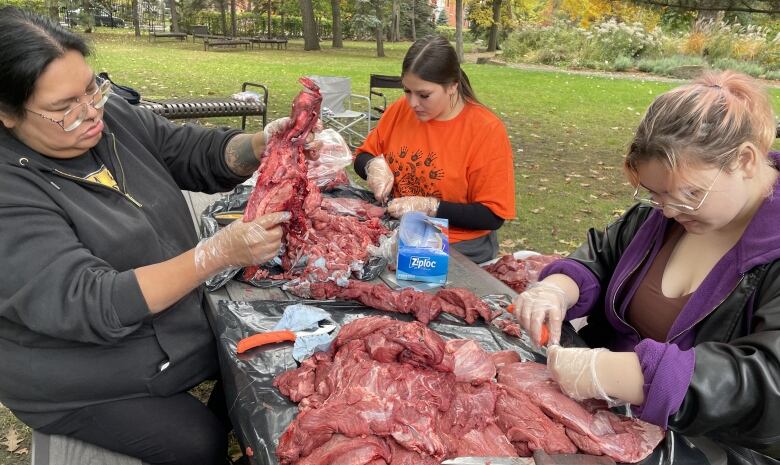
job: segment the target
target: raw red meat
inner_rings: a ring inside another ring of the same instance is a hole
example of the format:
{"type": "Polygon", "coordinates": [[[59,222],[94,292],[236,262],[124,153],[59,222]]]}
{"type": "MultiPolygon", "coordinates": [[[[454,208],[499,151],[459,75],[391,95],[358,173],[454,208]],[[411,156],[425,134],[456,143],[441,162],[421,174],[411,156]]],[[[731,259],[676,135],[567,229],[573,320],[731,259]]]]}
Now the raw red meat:
{"type": "Polygon", "coordinates": [[[457,381],[467,383],[476,384],[480,384],[494,379],[496,375],[496,367],[491,356],[480,347],[478,343],[472,340],[451,340],[446,343],[446,351],[453,355],[453,371],[457,381]]]}
{"type": "Polygon", "coordinates": [[[361,464],[433,465],[455,456],[529,456],[538,449],[551,453],[570,453],[579,450],[597,455],[605,454],[619,461],[637,461],[647,456],[664,436],[659,427],[613,414],[604,403],[590,402],[578,403],[564,396],[548,375],[545,366],[530,362],[505,364],[499,371],[499,382],[480,374],[478,384],[459,382],[453,372],[459,366],[494,366],[493,360],[510,360],[511,353],[486,354],[472,341],[457,340],[444,343],[438,335],[418,322],[406,323],[383,317],[368,317],[356,320],[342,327],[334,343],[332,354],[317,354],[296,369],[278,376],[275,383],[285,395],[300,397],[308,393],[299,403],[299,413],[279,440],[277,455],[282,465],[334,463],[361,464]],[[464,347],[463,355],[483,361],[456,360],[464,347]],[[342,451],[350,447],[355,449],[355,461],[342,451]],[[310,381],[314,386],[301,386],[310,381]]]}
{"type": "MultiPolygon", "coordinates": [[[[250,195],[243,219],[247,222],[265,214],[284,210],[291,211],[291,221],[283,226],[286,232],[284,243],[286,248],[282,259],[283,277],[289,279],[297,276],[309,281],[325,281],[332,280],[344,284],[353,271],[361,271],[367,258],[368,245],[376,245],[380,236],[388,232],[375,216],[366,221],[360,221],[355,217],[334,215],[322,207],[322,197],[315,184],[307,179],[307,168],[304,152],[304,143],[317,121],[322,99],[317,86],[307,78],[299,79],[306,89],[295,98],[290,116],[294,123],[287,130],[274,134],[267,143],[266,153],[258,170],[257,182],[250,195]],[[302,265],[302,269],[293,268],[302,265]]],[[[249,281],[266,278],[267,271],[255,266],[244,268],[243,279],[249,281]]]]}
{"type": "Polygon", "coordinates": [[[502,256],[497,262],[490,265],[485,266],[484,269],[506,284],[518,293],[523,292],[528,285],[538,281],[538,277],[542,269],[547,265],[563,257],[559,255],[533,255],[523,259],[515,259],[512,254],[502,256]]]}
{"type": "Polygon", "coordinates": [[[566,427],[566,434],[582,451],[594,455],[607,455],[619,462],[635,463],[639,461],[651,453],[664,436],[663,430],[657,426],[639,420],[618,416],[606,409],[606,403],[594,401],[579,403],[563,394],[555,381],[551,378],[545,366],[530,362],[509,364],[500,369],[498,377],[499,383],[524,394],[552,419],[566,427]]]}

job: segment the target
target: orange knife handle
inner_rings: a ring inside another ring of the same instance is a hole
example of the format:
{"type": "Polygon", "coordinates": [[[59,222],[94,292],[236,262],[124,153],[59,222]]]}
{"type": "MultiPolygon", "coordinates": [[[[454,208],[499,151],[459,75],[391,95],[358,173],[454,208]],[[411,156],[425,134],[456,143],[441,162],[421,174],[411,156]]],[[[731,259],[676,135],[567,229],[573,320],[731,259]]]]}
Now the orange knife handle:
{"type": "MultiPolygon", "coordinates": [[[[545,347],[549,341],[549,330],[546,324],[542,324],[541,330],[540,345],[545,347]]],[[[514,305],[510,304],[506,309],[510,314],[514,314],[514,305]]]]}
{"type": "Polygon", "coordinates": [[[241,354],[253,348],[268,344],[286,341],[295,341],[296,337],[292,331],[286,330],[280,330],[263,333],[260,333],[250,336],[239,341],[237,347],[237,353],[241,354]]]}

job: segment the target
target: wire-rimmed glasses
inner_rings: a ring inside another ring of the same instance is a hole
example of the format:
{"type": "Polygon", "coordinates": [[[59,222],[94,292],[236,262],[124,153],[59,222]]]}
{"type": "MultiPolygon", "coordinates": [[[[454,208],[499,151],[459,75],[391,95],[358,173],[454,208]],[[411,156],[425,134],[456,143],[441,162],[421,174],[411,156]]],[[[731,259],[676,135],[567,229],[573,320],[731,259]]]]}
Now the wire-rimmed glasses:
{"type": "Polygon", "coordinates": [[[715,183],[726,166],[722,166],[712,181],[707,189],[700,191],[692,197],[702,196],[694,206],[683,203],[666,202],[666,203],[656,201],[652,198],[657,195],[643,189],[642,185],[638,183],[633,195],[633,199],[644,205],[659,209],[663,209],[667,207],[680,213],[695,215],[701,208],[704,202],[713,188],[715,183]]]}
{"type": "Polygon", "coordinates": [[[97,87],[94,92],[84,94],[89,100],[80,103],[68,109],[63,115],[62,119],[56,120],[50,117],[32,110],[26,109],[25,110],[40,117],[59,125],[65,132],[71,132],[80,126],[87,116],[89,104],[96,109],[102,108],[111,93],[111,81],[107,80],[96,80],[97,87]]]}

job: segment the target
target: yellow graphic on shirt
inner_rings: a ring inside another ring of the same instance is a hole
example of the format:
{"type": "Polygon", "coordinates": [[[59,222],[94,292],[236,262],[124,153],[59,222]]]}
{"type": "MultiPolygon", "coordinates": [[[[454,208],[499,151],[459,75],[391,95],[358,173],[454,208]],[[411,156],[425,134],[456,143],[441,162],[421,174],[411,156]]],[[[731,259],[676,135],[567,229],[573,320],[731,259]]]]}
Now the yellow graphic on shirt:
{"type": "Polygon", "coordinates": [[[84,179],[89,181],[96,182],[119,191],[118,185],[110,171],[103,165],[100,169],[96,171],[85,176],[84,179]]]}

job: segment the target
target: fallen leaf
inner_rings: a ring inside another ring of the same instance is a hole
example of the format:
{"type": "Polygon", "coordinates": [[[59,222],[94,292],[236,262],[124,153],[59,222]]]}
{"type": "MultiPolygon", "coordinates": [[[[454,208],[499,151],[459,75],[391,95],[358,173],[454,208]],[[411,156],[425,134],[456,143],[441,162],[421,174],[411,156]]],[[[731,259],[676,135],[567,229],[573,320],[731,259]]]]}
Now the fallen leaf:
{"type": "Polygon", "coordinates": [[[6,446],[6,451],[13,452],[18,449],[21,439],[18,434],[13,428],[9,428],[5,436],[5,440],[2,444],[6,446]]]}
{"type": "Polygon", "coordinates": [[[18,455],[25,455],[29,452],[27,448],[21,448],[17,450],[14,453],[18,455]]]}

